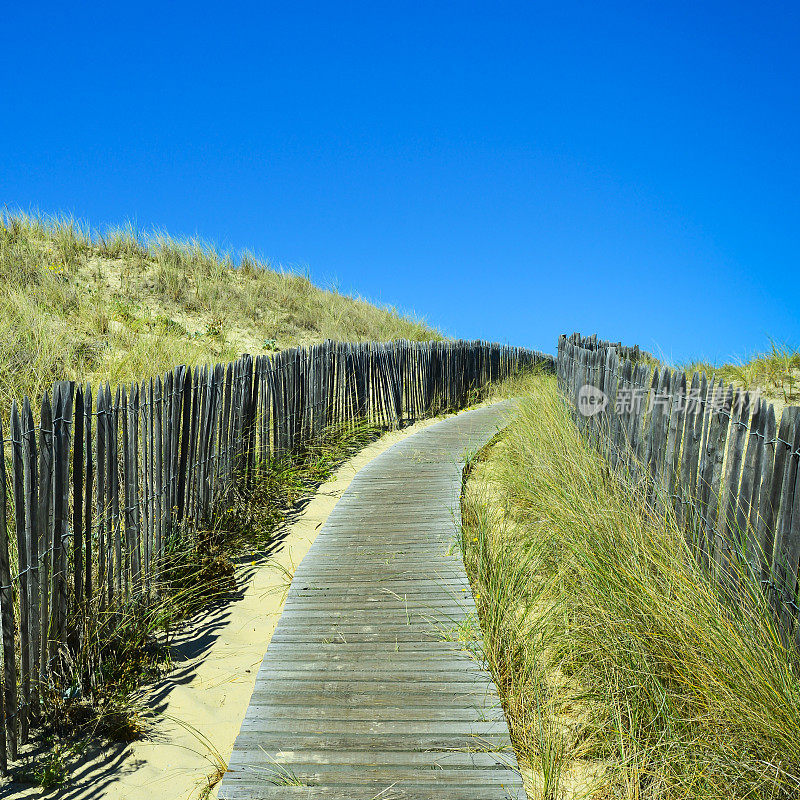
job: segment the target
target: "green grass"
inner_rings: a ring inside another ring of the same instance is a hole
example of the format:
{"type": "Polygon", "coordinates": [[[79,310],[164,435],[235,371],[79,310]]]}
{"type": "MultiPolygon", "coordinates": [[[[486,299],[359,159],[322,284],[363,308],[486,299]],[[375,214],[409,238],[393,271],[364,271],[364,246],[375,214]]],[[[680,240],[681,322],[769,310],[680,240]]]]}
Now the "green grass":
{"type": "Polygon", "coordinates": [[[535,798],[795,798],[800,792],[800,689],[797,651],[784,647],[760,590],[740,574],[741,598],[731,605],[711,577],[695,562],[672,515],[646,507],[637,490],[621,484],[598,454],[578,434],[557,394],[553,377],[530,378],[515,421],[468,480],[463,505],[462,549],[478,602],[487,661],[500,689],[518,759],[530,767],[530,789],[535,798]]]}
{"type": "Polygon", "coordinates": [[[800,400],[800,352],[787,344],[771,341],[769,350],[735,362],[716,364],[704,361],[697,361],[678,366],[690,376],[695,372],[701,372],[749,390],[760,390],[766,397],[779,400],[786,404],[794,403],[800,400]]]}
{"type": "Polygon", "coordinates": [[[80,749],[73,745],[50,736],[42,751],[27,764],[22,776],[24,782],[35,784],[45,790],[55,789],[64,786],[68,780],[71,761],[80,755],[80,749]]]}
{"type": "Polygon", "coordinates": [[[326,340],[438,340],[442,335],[413,316],[313,285],[308,277],[264,262],[246,254],[237,259],[199,240],[178,240],[161,233],[144,234],[129,226],[95,232],[73,219],[0,212],[0,281],[5,289],[0,296],[0,413],[6,414],[11,400],[27,394],[35,401],[58,379],[128,382],[164,372],[179,364],[192,365],[234,360],[244,351],[255,354],[326,340]]]}

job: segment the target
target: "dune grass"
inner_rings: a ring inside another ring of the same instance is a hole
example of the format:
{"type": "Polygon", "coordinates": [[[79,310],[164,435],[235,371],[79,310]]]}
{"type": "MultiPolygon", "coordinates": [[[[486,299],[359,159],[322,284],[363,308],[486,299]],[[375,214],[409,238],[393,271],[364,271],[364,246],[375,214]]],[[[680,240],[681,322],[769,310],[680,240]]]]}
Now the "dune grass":
{"type": "Polygon", "coordinates": [[[0,407],[5,414],[12,398],[38,398],[58,379],[126,382],[167,371],[179,363],[190,365],[233,360],[244,351],[254,354],[326,340],[436,340],[444,337],[421,321],[390,308],[314,286],[306,276],[272,266],[246,254],[237,259],[198,240],[178,240],[161,233],[142,234],[131,226],[94,232],[76,220],[6,212],[0,214],[0,350],[0,407]]]}
{"type": "Polygon", "coordinates": [[[783,646],[759,590],[751,585],[737,604],[729,604],[714,580],[695,562],[673,517],[646,507],[635,490],[621,484],[598,453],[580,437],[559,398],[552,376],[530,377],[514,423],[474,469],[463,498],[462,548],[479,609],[486,659],[500,689],[518,759],[526,769],[532,798],[794,798],[800,794],[800,685],[797,653],[783,646]]]}
{"type": "Polygon", "coordinates": [[[748,390],[758,390],[767,398],[777,400],[785,405],[797,403],[800,399],[800,351],[787,344],[771,341],[769,351],[756,353],[750,357],[729,363],[717,364],[705,361],[696,361],[678,366],[690,377],[695,372],[704,372],[708,375],[748,390]]]}

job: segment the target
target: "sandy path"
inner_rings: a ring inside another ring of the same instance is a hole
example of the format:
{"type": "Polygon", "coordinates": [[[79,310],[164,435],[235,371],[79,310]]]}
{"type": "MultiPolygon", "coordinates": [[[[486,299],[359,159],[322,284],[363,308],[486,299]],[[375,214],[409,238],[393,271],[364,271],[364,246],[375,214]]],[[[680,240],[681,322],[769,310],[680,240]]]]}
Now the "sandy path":
{"type": "Polygon", "coordinates": [[[0,789],[0,797],[28,798],[46,796],[70,800],[103,798],[109,800],[191,800],[206,796],[210,776],[216,778],[230,755],[253,690],[257,671],[280,615],[291,575],[308,550],[333,507],[362,467],[400,440],[439,420],[423,420],[401,431],[388,432],[339,467],[329,481],[321,485],[301,513],[290,524],[278,550],[266,563],[242,565],[237,573],[241,590],[237,598],[204,612],[186,625],[176,638],[174,671],[148,689],[147,706],[155,712],[150,738],[125,746],[99,748],[91,760],[75,773],[70,785],[50,793],[17,784],[0,789]]]}

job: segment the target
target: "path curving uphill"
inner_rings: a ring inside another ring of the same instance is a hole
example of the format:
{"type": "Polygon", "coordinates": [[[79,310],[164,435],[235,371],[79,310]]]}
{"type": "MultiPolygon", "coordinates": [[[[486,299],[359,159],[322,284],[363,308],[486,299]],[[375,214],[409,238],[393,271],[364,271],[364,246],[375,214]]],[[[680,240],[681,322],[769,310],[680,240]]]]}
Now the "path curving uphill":
{"type": "Polygon", "coordinates": [[[249,706],[218,796],[225,800],[522,800],[525,796],[496,689],[487,671],[465,649],[463,633],[476,612],[461,558],[454,546],[464,456],[486,443],[503,423],[509,406],[501,402],[448,418],[394,445],[357,473],[295,573],[284,610],[261,666],[249,706]]]}

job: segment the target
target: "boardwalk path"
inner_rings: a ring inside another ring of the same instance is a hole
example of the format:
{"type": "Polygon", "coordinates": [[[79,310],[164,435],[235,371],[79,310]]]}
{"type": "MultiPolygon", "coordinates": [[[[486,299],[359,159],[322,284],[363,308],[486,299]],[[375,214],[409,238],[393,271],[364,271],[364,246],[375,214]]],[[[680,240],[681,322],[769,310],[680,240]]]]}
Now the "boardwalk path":
{"type": "Polygon", "coordinates": [[[280,622],[269,645],[219,796],[228,800],[374,800],[493,800],[525,798],[496,691],[488,673],[458,644],[458,633],[475,609],[461,560],[453,548],[464,455],[486,443],[502,422],[507,406],[497,404],[448,418],[396,444],[360,471],[333,511],[295,574],[280,622]]]}

